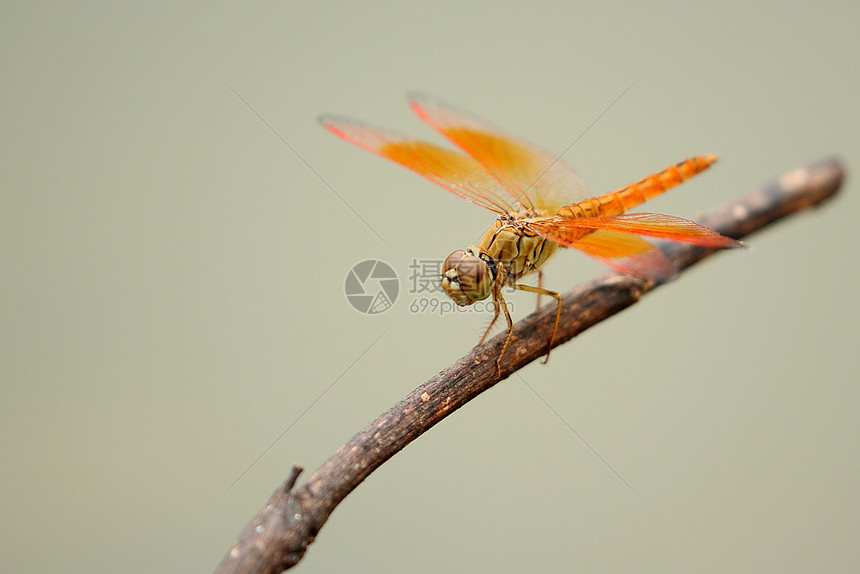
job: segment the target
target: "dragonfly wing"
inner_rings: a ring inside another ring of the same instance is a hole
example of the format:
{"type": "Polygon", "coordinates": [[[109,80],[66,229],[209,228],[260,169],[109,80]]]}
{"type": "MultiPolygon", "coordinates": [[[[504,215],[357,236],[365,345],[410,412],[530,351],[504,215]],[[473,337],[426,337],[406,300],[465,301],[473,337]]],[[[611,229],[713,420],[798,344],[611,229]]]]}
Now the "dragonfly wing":
{"type": "Polygon", "coordinates": [[[475,160],[462,154],[425,142],[373,127],[345,118],[327,115],[319,118],[320,123],[331,132],[341,138],[373,153],[402,165],[466,200],[498,214],[518,212],[517,204],[506,190],[475,160]]]}
{"type": "Polygon", "coordinates": [[[656,246],[633,234],[609,230],[598,230],[574,241],[568,241],[569,234],[552,225],[534,224],[529,227],[542,236],[552,240],[566,247],[572,247],[590,256],[605,265],[620,273],[646,279],[651,279],[661,283],[670,280],[677,275],[676,265],[656,246]]]}
{"type": "Polygon", "coordinates": [[[682,218],[662,214],[644,213],[636,213],[604,218],[576,218],[556,220],[556,224],[563,228],[605,230],[650,237],[658,239],[687,243],[703,247],[717,249],[741,247],[746,246],[741,242],[722,235],[712,229],[682,218]]]}
{"type": "Polygon", "coordinates": [[[410,94],[409,99],[410,106],[417,115],[477,161],[526,208],[533,209],[543,215],[555,215],[561,207],[586,199],[588,195],[585,184],[576,172],[556,156],[538,147],[511,137],[471,115],[453,108],[432,97],[420,94],[410,94]]]}
{"type": "Polygon", "coordinates": [[[635,276],[663,281],[670,279],[676,274],[675,265],[655,246],[640,236],[682,242],[713,249],[744,247],[743,243],[722,235],[711,229],[682,218],[659,214],[642,213],[603,218],[589,218],[555,217],[529,223],[529,229],[562,245],[580,250],[619,272],[635,276]]]}

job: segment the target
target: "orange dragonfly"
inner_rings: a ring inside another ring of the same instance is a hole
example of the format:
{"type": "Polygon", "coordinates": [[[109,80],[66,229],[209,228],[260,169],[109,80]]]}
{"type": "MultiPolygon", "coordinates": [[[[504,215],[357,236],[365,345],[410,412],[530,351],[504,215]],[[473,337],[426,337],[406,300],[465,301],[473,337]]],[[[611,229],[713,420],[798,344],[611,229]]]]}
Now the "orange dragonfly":
{"type": "Polygon", "coordinates": [[[714,249],[740,247],[744,244],[686,219],[661,214],[625,212],[707,169],[717,158],[711,154],[689,158],[612,193],[590,198],[581,177],[559,157],[508,135],[478,119],[428,96],[416,94],[409,96],[409,104],[416,115],[458,147],[463,153],[337,116],[320,116],[320,121],[326,129],[345,140],[414,171],[456,195],[496,214],[498,219],[473,247],[453,252],[442,265],[442,287],[458,306],[467,306],[492,296],[496,314],[478,345],[483,343],[503,309],[508,327],[508,336],[496,363],[500,371],[502,356],[512,340],[512,320],[501,291],[506,286],[555,298],[558,304],[553,334],[550,338],[547,359],[559,324],[562,300],[558,293],[542,288],[541,265],[561,246],[577,249],[620,273],[658,282],[668,281],[676,275],[676,266],[660,249],[642,237],[688,243],[714,249]],[[519,280],[537,270],[537,286],[521,285],[519,280]]]}

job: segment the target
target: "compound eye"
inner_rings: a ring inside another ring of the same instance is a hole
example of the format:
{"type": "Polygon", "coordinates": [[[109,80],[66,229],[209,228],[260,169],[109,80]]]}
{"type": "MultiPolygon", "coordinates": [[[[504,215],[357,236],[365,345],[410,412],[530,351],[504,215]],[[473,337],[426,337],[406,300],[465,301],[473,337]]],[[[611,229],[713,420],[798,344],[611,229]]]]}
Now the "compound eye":
{"type": "Polygon", "coordinates": [[[493,276],[487,263],[478,257],[464,251],[459,250],[452,253],[445,261],[443,265],[442,285],[445,290],[458,305],[465,306],[486,298],[492,293],[493,283],[493,276]]]}
{"type": "Polygon", "coordinates": [[[442,274],[444,276],[448,275],[448,272],[452,270],[456,270],[458,266],[465,256],[465,252],[462,250],[457,250],[450,254],[446,259],[443,264],[442,274]]]}

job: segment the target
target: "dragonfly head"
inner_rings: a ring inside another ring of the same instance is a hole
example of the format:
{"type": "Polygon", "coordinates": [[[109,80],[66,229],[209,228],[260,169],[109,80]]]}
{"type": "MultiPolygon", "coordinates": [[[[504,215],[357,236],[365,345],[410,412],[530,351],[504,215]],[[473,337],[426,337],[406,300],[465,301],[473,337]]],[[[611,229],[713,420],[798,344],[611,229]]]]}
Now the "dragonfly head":
{"type": "Polygon", "coordinates": [[[476,255],[471,248],[465,251],[458,250],[449,255],[443,264],[442,275],[442,287],[458,306],[467,306],[487,298],[492,294],[495,281],[495,265],[491,258],[487,256],[476,255]]]}

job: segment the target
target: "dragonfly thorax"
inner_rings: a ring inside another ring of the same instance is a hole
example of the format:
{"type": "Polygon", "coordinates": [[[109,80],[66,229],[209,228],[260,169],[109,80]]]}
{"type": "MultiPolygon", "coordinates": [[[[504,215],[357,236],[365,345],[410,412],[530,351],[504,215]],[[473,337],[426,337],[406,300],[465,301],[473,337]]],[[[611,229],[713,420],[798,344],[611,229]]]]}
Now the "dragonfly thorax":
{"type": "Polygon", "coordinates": [[[484,253],[477,254],[470,248],[466,250],[458,250],[449,255],[443,264],[442,275],[442,287],[458,306],[467,306],[489,297],[492,293],[496,278],[497,269],[494,261],[484,253]]]}

